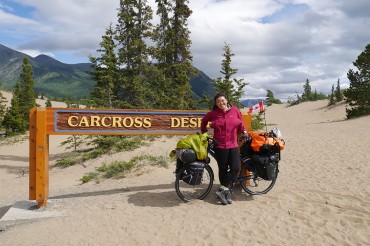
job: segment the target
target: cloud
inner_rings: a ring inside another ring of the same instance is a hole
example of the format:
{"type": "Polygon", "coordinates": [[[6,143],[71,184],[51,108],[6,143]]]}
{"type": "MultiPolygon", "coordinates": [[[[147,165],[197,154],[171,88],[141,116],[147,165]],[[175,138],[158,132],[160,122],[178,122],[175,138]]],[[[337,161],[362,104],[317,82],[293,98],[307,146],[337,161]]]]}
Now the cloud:
{"type": "Polygon", "coordinates": [[[47,52],[47,53],[36,50],[18,50],[18,51],[28,55],[34,58],[35,57],[36,57],[42,54],[55,58],[55,55],[52,53],[47,52]]]}
{"type": "MultiPolygon", "coordinates": [[[[237,76],[250,83],[246,88],[245,97],[265,97],[267,88],[274,92],[275,97],[286,98],[302,92],[305,81],[309,79],[313,90],[330,94],[331,86],[339,78],[344,87],[349,84],[345,74],[370,40],[370,33],[366,31],[370,25],[370,2],[366,0],[349,1],[345,0],[232,0],[193,0],[188,5],[193,12],[188,21],[188,26],[191,32],[193,64],[212,78],[221,76],[220,72],[224,42],[228,43],[235,55],[232,59],[232,66],[239,70],[237,76]]],[[[60,60],[71,63],[74,58],[76,62],[88,61],[88,54],[94,54],[109,23],[116,23],[119,1],[108,1],[94,0],[86,1],[64,0],[45,1],[33,0],[14,0],[18,4],[33,10],[27,15],[19,15],[15,6],[0,5],[0,43],[6,41],[19,49],[55,55],[56,59],[65,58],[67,53],[70,60],[60,60]]],[[[154,18],[153,22],[158,24],[158,18],[155,14],[155,0],[148,1],[153,8],[154,18]]]]}

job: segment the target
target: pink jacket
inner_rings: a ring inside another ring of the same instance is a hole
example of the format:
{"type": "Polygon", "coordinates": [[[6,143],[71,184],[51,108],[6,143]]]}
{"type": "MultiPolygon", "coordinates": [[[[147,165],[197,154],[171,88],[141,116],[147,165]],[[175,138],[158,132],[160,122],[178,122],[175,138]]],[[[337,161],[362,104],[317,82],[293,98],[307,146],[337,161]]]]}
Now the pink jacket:
{"type": "Polygon", "coordinates": [[[231,105],[231,107],[228,111],[224,112],[219,109],[213,110],[207,113],[203,118],[201,124],[201,132],[203,133],[207,131],[206,127],[207,127],[208,122],[211,122],[210,127],[214,129],[214,139],[220,144],[215,148],[229,149],[238,147],[237,138],[237,129],[241,132],[245,132],[245,128],[242,121],[242,116],[238,108],[231,105]]]}

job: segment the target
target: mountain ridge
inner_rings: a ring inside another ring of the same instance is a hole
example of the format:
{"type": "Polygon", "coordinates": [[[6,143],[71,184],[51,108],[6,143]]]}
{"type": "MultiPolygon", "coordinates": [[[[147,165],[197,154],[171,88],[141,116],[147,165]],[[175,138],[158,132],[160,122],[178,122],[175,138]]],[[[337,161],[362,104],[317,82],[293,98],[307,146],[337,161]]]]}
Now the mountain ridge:
{"type": "MultiPolygon", "coordinates": [[[[0,79],[4,90],[12,91],[16,82],[19,78],[22,69],[23,59],[25,56],[29,58],[33,71],[33,76],[35,83],[35,91],[40,94],[43,93],[48,96],[59,98],[67,98],[76,99],[89,97],[90,93],[94,88],[95,83],[86,72],[91,70],[91,63],[66,64],[44,54],[33,57],[0,44],[0,79]]],[[[199,75],[190,79],[190,83],[192,90],[197,97],[201,97],[203,94],[212,95],[213,91],[210,81],[212,81],[205,73],[197,69],[199,71],[199,75]]]]}

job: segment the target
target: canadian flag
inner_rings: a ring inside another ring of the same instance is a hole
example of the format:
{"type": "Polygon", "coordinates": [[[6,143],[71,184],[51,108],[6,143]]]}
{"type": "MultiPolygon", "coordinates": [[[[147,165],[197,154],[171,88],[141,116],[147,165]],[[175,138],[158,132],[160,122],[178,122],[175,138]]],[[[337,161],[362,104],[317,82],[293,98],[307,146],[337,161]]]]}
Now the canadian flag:
{"type": "Polygon", "coordinates": [[[260,101],[259,103],[249,108],[249,109],[248,113],[259,112],[263,112],[265,110],[264,107],[263,101],[260,101]]]}

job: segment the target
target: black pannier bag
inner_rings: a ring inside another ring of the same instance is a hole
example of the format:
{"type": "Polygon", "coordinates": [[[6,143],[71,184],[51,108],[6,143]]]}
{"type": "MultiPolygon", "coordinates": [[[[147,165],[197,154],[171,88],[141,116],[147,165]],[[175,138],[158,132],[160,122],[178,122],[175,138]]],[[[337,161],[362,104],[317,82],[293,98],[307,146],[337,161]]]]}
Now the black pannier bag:
{"type": "Polygon", "coordinates": [[[251,141],[246,141],[248,142],[243,143],[239,150],[240,150],[240,154],[243,158],[246,157],[251,157],[254,153],[254,152],[251,146],[251,141]]]}
{"type": "Polygon", "coordinates": [[[195,161],[197,162],[193,162],[185,164],[184,164],[186,168],[183,174],[182,175],[182,180],[187,183],[191,185],[197,185],[201,184],[202,179],[205,166],[205,163],[203,162],[199,162],[195,161]]]}
{"type": "Polygon", "coordinates": [[[277,154],[273,154],[269,156],[267,155],[254,154],[252,157],[253,162],[258,176],[265,180],[273,180],[277,178],[278,170],[278,166],[279,158],[277,154]]]}
{"type": "Polygon", "coordinates": [[[184,163],[188,163],[196,161],[197,157],[195,151],[192,149],[176,149],[176,154],[177,158],[181,160],[184,163]]]}
{"type": "Polygon", "coordinates": [[[183,168],[184,164],[180,159],[176,159],[176,168],[175,172],[177,175],[182,168],[183,168]]]}

